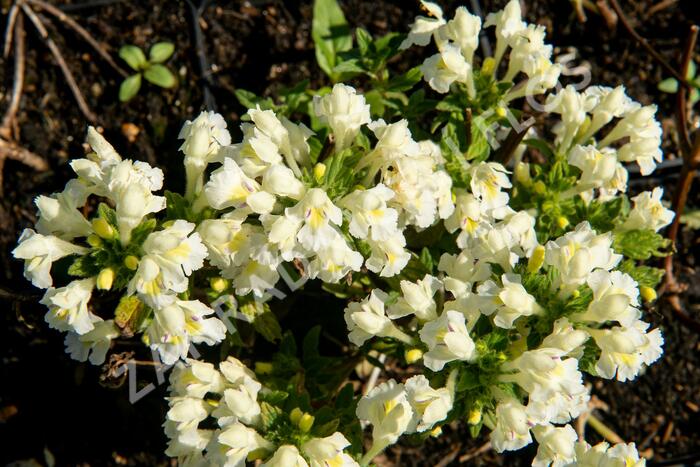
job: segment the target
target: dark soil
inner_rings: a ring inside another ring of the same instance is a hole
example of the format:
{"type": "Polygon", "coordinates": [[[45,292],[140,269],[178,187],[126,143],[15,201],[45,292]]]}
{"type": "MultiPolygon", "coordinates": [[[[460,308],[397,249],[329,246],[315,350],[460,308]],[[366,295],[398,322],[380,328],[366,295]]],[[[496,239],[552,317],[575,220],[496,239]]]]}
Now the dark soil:
{"type": "MultiPolygon", "coordinates": [[[[128,385],[100,384],[100,369],[72,361],[64,354],[62,336],[45,326],[39,292],[22,278],[22,266],[9,255],[21,230],[35,223],[33,197],[60,190],[71,175],[67,162],[83,155],[86,123],[49,51],[27,23],[27,56],[26,91],[18,115],[21,145],[47,158],[51,170],[40,174],[14,161],[7,161],[0,210],[0,303],[4,304],[0,320],[0,431],[0,463],[32,458],[42,463],[50,456],[60,465],[167,465],[161,424],[164,418],[164,385],[134,405],[128,402],[128,385]]],[[[180,87],[169,92],[146,85],[128,105],[117,102],[120,77],[72,32],[58,22],[50,29],[107,137],[124,156],[150,161],[168,172],[166,179],[176,190],[182,181],[176,136],[182,123],[202,109],[205,95],[194,38],[191,8],[185,1],[95,2],[86,7],[82,0],[66,4],[68,13],[84,26],[113,54],[127,42],[145,47],[163,39],[176,43],[176,54],[167,64],[179,73],[180,87]]],[[[308,78],[314,88],[326,82],[316,65],[310,35],[311,1],[223,1],[205,9],[199,22],[206,44],[202,54],[213,70],[209,87],[213,102],[229,123],[235,137],[240,116],[245,110],[232,94],[237,87],[272,96],[278,88],[308,78]]],[[[593,393],[611,408],[597,415],[626,441],[636,441],[654,463],[688,456],[700,460],[700,336],[680,324],[663,301],[648,311],[647,318],[665,331],[665,356],[633,384],[594,381],[593,393]]],[[[665,76],[654,62],[620,27],[610,29],[602,17],[588,11],[588,22],[579,22],[569,2],[553,0],[524,0],[528,20],[547,26],[549,39],[563,51],[571,46],[590,67],[594,84],[625,85],[632,97],[644,103],[658,102],[666,133],[664,146],[668,157],[674,157],[673,98],[657,91],[656,84],[665,76]]],[[[700,12],[694,0],[660,1],[620,1],[637,30],[675,64],[690,23],[700,23],[700,12]]],[[[486,438],[472,439],[466,430],[447,427],[443,436],[417,448],[403,443],[386,453],[385,465],[458,465],[459,458],[485,444],[486,438]]],[[[414,0],[350,0],[341,2],[350,23],[378,35],[390,30],[405,31],[419,9],[414,0]]],[[[700,284],[694,268],[700,252],[694,232],[685,232],[677,259],[682,281],[690,286],[683,299],[686,309],[700,320],[700,284]]],[[[480,465],[528,465],[533,455],[532,449],[503,457],[489,450],[466,461],[480,465]]],[[[674,168],[647,182],[633,186],[663,185],[670,194],[678,178],[674,168]]],[[[12,84],[12,63],[0,60],[0,82],[5,95],[12,84]]],[[[503,7],[505,0],[479,1],[484,13],[503,7]]],[[[140,385],[156,381],[153,371],[139,368],[140,385]]],[[[700,207],[697,190],[692,191],[690,201],[700,207]]],[[[459,1],[446,2],[448,13],[459,1]]],[[[590,442],[600,438],[589,428],[590,442]]],[[[4,16],[10,0],[2,0],[4,16]]],[[[121,351],[141,350],[124,345],[121,351]]]]}

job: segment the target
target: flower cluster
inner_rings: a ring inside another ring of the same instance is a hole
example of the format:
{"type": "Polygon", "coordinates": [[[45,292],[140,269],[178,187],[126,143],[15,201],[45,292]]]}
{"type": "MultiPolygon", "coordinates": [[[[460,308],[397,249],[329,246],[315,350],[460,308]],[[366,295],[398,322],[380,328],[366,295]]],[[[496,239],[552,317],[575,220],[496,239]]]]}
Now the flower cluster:
{"type": "Polygon", "coordinates": [[[653,106],[642,106],[626,95],[623,87],[554,88],[563,66],[553,62],[553,47],[544,42],[544,28],[523,22],[518,0],[511,0],[503,10],[486,16],[484,27],[495,27],[496,47],[492,57],[475,58],[483,21],[461,6],[448,21],[437,4],[422,2],[430,17],[417,17],[407,36],[376,39],[358,28],[357,45],[329,76],[368,76],[363,93],[341,82],[315,91],[287,91],[281,104],[251,97],[235,143],[222,116],[208,110],[184,124],[179,136],[186,178],[184,193],[155,194],[164,187],[163,172],[144,163],[121,158],[94,127],[87,130],[91,154],[70,164],[77,175],[60,194],[37,197],[37,230],[25,229],[13,254],[25,262],[25,276],[43,290],[47,324],[66,333],[67,352],[78,360],[101,364],[117,339],[137,335],[173,369],[165,431],[170,440],[167,453],[185,465],[241,466],[254,461],[266,466],[363,466],[406,433],[417,439],[439,435],[442,425],[463,419],[474,436],[486,428],[496,451],[517,450],[537,440],[539,447],[533,465],[643,465],[633,445],[586,445],[569,423],[589,410],[589,376],[630,382],[662,355],[662,331],[643,319],[644,302],[653,302],[662,272],[641,262],[667,253],[668,243],[659,233],[675,216],[662,202],[662,188],[627,198],[628,165],[635,162],[646,176],[661,159],[661,132],[653,106]],[[402,75],[390,77],[386,61],[408,47],[433,44],[438,53],[402,75]],[[528,98],[553,126],[530,130],[525,140],[511,124],[521,98],[528,98]],[[352,375],[388,359],[398,368],[411,366],[411,378],[370,376],[361,397],[352,375]],[[221,345],[222,362],[216,365],[186,357],[198,344],[221,345]],[[299,318],[310,329],[298,353],[294,335],[282,326],[299,318]],[[343,357],[320,356],[318,322],[329,324],[323,333],[343,357]],[[302,279],[291,289],[298,300],[272,300],[286,295],[275,288],[292,276],[302,279]],[[278,346],[268,362],[269,350],[255,347],[258,336],[278,346]],[[363,429],[371,424],[371,448],[363,450],[363,429]],[[307,306],[321,294],[326,311],[307,306]],[[254,372],[231,355],[254,360],[254,372]],[[409,93],[423,78],[428,87],[409,93]],[[217,306],[222,301],[233,306],[224,313],[217,306]]]}
{"type": "Polygon", "coordinates": [[[258,382],[254,373],[237,359],[230,357],[219,364],[218,371],[212,364],[190,359],[185,364],[179,362],[170,377],[169,409],[164,429],[170,441],[166,452],[169,456],[176,457],[182,466],[216,465],[230,467],[245,465],[246,461],[269,458],[263,465],[270,467],[319,467],[329,465],[348,467],[360,465],[344,451],[350,444],[341,432],[337,432],[325,437],[314,437],[313,417],[297,408],[288,415],[276,412],[272,406],[263,401],[271,393],[258,382]]]}

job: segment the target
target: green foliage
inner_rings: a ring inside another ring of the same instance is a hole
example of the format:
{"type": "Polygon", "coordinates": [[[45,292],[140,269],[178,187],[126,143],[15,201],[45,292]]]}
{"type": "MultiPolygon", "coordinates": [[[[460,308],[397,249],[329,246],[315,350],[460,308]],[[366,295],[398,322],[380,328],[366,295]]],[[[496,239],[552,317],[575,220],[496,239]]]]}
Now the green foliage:
{"type": "Polygon", "coordinates": [[[337,71],[335,67],[339,64],[338,56],[340,52],[347,51],[352,48],[352,38],[348,24],[342,11],[336,0],[315,0],[313,8],[312,35],[314,42],[317,61],[322,70],[335,82],[342,80],[342,71],[337,71]]]}
{"type": "Polygon", "coordinates": [[[669,255],[668,249],[672,243],[667,239],[650,229],[645,230],[639,230],[621,231],[615,232],[613,246],[616,252],[624,255],[625,257],[638,260],[646,260],[653,256],[662,257],[669,255]]]}
{"type": "Polygon", "coordinates": [[[629,259],[622,262],[618,267],[619,270],[630,275],[634,280],[638,282],[639,286],[643,286],[655,289],[662,279],[665,273],[663,269],[642,265],[638,265],[633,259],[629,259]]]}
{"type": "Polygon", "coordinates": [[[135,73],[129,76],[121,83],[119,91],[119,100],[122,102],[127,102],[137,95],[141,87],[143,78],[150,83],[165,89],[174,88],[177,84],[177,78],[167,67],[162,64],[170,58],[174,52],[174,44],[167,42],[160,42],[153,45],[149,51],[148,59],[141,48],[133,45],[126,45],[122,47],[119,52],[119,56],[124,60],[135,73]]]}

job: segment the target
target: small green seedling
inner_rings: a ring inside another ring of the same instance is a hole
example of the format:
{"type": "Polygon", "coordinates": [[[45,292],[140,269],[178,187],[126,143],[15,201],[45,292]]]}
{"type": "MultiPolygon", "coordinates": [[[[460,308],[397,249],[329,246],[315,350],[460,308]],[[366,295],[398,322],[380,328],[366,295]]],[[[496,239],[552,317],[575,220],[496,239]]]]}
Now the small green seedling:
{"type": "MultiPolygon", "coordinates": [[[[696,77],[696,65],[692,60],[689,64],[688,70],[686,78],[691,87],[691,90],[689,96],[691,104],[695,104],[700,98],[700,77],[696,77]]],[[[667,93],[674,94],[678,91],[679,85],[678,81],[674,78],[670,77],[663,80],[658,84],[657,88],[661,91],[667,93]]]]}
{"type": "Polygon", "coordinates": [[[162,64],[171,57],[174,51],[174,44],[169,42],[160,42],[153,45],[150,49],[148,59],[145,55],[141,48],[133,45],[125,45],[119,50],[119,55],[136,73],[126,78],[120,85],[119,96],[120,101],[126,102],[132,99],[138,92],[141,86],[142,81],[142,77],[154,85],[168,89],[177,86],[177,80],[175,76],[167,67],[162,64]]]}

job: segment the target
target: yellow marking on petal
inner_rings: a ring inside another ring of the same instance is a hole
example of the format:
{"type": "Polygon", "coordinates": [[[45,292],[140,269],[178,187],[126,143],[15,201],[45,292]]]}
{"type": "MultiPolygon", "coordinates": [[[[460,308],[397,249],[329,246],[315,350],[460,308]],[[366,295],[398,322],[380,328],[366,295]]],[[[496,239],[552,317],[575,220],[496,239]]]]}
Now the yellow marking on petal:
{"type": "Polygon", "coordinates": [[[191,252],[191,247],[187,242],[182,242],[180,245],[168,251],[164,256],[174,259],[180,259],[180,260],[188,258],[191,252]]]}

